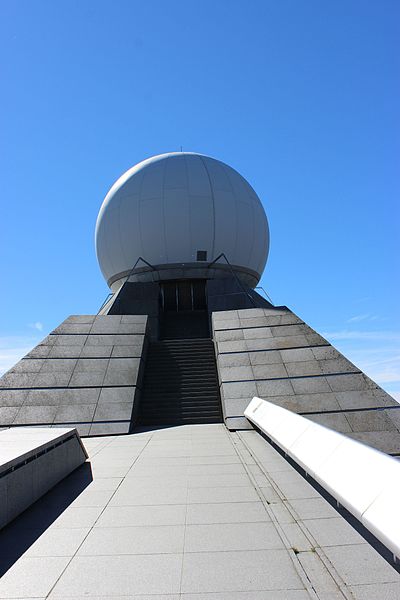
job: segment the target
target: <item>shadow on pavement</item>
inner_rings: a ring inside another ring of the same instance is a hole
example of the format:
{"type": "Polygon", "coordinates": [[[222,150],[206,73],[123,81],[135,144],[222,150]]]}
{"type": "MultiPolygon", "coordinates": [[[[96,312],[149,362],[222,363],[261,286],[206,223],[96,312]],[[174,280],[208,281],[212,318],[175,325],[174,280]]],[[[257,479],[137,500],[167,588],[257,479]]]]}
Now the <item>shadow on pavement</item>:
{"type": "Polygon", "coordinates": [[[4,528],[0,532],[0,578],[12,566],[64,511],[83,491],[93,480],[90,462],[86,462],[64,479],[4,528]]]}

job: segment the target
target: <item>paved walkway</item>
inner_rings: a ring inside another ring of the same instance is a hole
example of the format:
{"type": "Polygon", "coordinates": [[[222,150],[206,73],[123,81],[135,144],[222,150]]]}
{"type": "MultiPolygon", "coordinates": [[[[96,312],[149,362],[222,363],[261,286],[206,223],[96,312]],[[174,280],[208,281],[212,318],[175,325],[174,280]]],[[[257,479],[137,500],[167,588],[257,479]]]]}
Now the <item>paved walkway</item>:
{"type": "Polygon", "coordinates": [[[272,447],[253,431],[230,433],[221,425],[198,425],[159,430],[119,437],[84,439],[91,461],[74,473],[0,534],[0,563],[5,574],[0,582],[0,598],[36,599],[40,598],[138,600],[344,600],[395,600],[400,598],[400,577],[272,447]]]}

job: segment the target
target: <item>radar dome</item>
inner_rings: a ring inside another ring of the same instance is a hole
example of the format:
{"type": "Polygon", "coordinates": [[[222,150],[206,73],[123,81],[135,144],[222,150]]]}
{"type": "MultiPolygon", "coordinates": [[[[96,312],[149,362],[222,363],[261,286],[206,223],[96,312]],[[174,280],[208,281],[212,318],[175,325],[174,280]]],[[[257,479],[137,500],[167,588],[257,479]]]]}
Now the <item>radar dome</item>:
{"type": "Polygon", "coordinates": [[[251,186],[237,171],[220,161],[197,153],[175,152],[152,157],[132,167],[115,182],[106,196],[99,212],[96,227],[96,251],[101,271],[112,290],[118,289],[130,274],[130,281],[144,281],[153,279],[157,272],[157,279],[210,278],[231,276],[231,268],[242,282],[255,288],[265,267],[269,248],[269,232],[267,219],[261,201],[251,186]],[[207,268],[222,252],[231,266],[222,258],[207,268]]]}

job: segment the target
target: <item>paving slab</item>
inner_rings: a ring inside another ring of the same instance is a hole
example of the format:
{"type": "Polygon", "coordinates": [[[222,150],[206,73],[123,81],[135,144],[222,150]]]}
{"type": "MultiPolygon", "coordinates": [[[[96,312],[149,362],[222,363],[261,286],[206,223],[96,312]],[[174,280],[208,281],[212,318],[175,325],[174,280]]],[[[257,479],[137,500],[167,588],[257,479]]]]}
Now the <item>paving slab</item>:
{"type": "MultiPolygon", "coordinates": [[[[90,476],[82,490],[78,485],[82,478],[78,470],[10,525],[7,535],[13,540],[9,553],[16,557],[0,582],[0,598],[39,598],[137,600],[314,600],[333,600],[349,598],[349,589],[356,600],[392,599],[399,597],[400,576],[318,493],[278,452],[254,431],[229,433],[222,424],[175,427],[145,431],[122,436],[85,439],[90,461],[90,476]]],[[[5,547],[6,536],[0,534],[0,549],[5,547]]]]}
{"type": "Polygon", "coordinates": [[[68,596],[76,597],[80,595],[86,597],[98,596],[100,591],[102,597],[111,598],[117,595],[128,596],[138,594],[173,594],[179,593],[182,561],[182,555],[166,554],[148,555],[76,556],[70,563],[51,593],[50,598],[58,598],[68,596]]]}
{"type": "Polygon", "coordinates": [[[274,549],[251,551],[186,553],[184,557],[182,579],[182,593],[230,591],[273,590],[304,589],[304,586],[286,550],[278,550],[274,549]]]}

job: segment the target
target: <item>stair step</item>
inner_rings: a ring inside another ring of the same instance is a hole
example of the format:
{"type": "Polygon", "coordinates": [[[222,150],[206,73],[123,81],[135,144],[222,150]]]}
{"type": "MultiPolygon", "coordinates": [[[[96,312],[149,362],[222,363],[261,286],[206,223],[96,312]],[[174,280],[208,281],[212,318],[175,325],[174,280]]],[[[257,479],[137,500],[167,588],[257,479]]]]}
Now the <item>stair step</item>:
{"type": "MultiPolygon", "coordinates": [[[[166,424],[171,425],[183,423],[215,423],[222,422],[222,417],[218,377],[216,366],[214,344],[209,338],[192,338],[187,337],[180,339],[168,339],[150,344],[145,369],[139,421],[140,425],[156,425],[166,424]]],[[[173,335],[179,330],[174,327],[164,329],[164,333],[173,335]]]]}
{"type": "Polygon", "coordinates": [[[168,379],[168,375],[163,375],[157,378],[145,379],[143,389],[152,388],[158,389],[159,386],[163,386],[168,384],[177,387],[187,385],[210,385],[218,387],[218,380],[216,376],[210,377],[199,376],[190,378],[172,377],[168,379]]]}
{"type": "Polygon", "coordinates": [[[158,364],[153,365],[146,369],[149,373],[161,371],[166,371],[171,369],[193,373],[193,372],[202,371],[210,372],[215,370],[215,366],[211,364],[212,365],[208,365],[201,363],[194,363],[192,366],[188,365],[183,365],[178,363],[162,364],[158,363],[158,364]]]}

